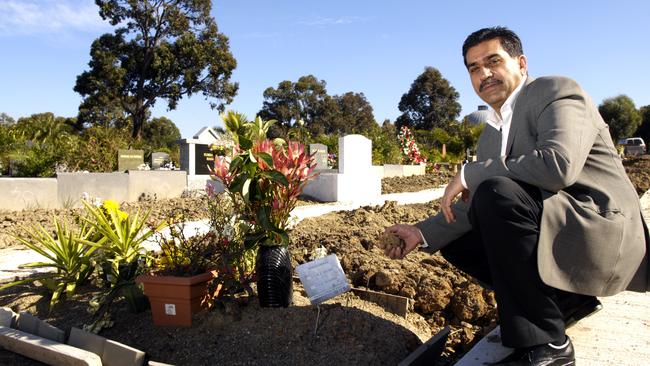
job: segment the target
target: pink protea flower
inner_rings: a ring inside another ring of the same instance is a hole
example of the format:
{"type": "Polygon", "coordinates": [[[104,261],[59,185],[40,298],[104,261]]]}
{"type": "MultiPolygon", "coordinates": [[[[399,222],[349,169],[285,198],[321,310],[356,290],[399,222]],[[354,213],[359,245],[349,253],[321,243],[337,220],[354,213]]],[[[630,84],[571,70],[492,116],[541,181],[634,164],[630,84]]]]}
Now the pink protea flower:
{"type": "Polygon", "coordinates": [[[232,176],[229,171],[230,165],[230,161],[226,157],[222,156],[215,156],[214,163],[214,169],[211,170],[211,176],[221,181],[224,185],[228,186],[232,180],[232,176]]]}
{"type": "MultiPolygon", "coordinates": [[[[265,140],[258,141],[253,145],[252,150],[253,154],[257,156],[260,153],[264,153],[268,154],[272,156],[275,149],[273,142],[267,139],[265,140]]],[[[257,163],[261,170],[269,170],[274,168],[269,166],[263,159],[257,159],[257,163]]]]}

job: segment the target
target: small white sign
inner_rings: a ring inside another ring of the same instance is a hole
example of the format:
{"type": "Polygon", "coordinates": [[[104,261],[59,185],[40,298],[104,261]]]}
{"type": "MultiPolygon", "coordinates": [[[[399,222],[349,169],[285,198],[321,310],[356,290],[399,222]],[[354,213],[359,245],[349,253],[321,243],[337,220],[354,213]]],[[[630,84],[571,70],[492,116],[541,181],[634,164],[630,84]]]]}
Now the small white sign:
{"type": "Polygon", "coordinates": [[[176,311],[175,304],[165,304],[165,314],[174,316],[176,315],[176,311]]]}
{"type": "Polygon", "coordinates": [[[337,257],[335,254],[332,254],[298,266],[296,270],[312,304],[318,304],[345,292],[350,290],[350,285],[337,257]]]}

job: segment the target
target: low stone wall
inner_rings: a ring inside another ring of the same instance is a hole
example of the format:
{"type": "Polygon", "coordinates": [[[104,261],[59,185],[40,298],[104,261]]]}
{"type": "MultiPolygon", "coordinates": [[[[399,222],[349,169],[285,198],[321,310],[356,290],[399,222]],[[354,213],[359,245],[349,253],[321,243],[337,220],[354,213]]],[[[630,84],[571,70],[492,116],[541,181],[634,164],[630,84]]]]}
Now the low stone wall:
{"type": "Polygon", "coordinates": [[[91,196],[123,202],[135,201],[143,194],[154,196],[159,199],[166,198],[179,197],[187,187],[187,176],[185,171],[130,171],[126,173],[59,173],[56,178],[0,178],[0,190],[3,194],[0,200],[0,210],[16,211],[41,208],[48,209],[76,207],[80,206],[80,200],[85,192],[91,196]]]}
{"type": "Polygon", "coordinates": [[[206,184],[207,184],[212,181],[212,178],[208,175],[188,175],[187,178],[187,187],[185,187],[189,190],[203,190],[206,188],[206,184]]]}
{"type": "Polygon", "coordinates": [[[129,171],[128,190],[128,201],[135,201],[143,194],[154,196],[158,199],[179,197],[187,187],[187,175],[185,171],[167,171],[159,170],[157,171],[129,171]]]}
{"type": "Polygon", "coordinates": [[[399,165],[387,164],[382,167],[384,168],[383,175],[384,178],[395,177],[404,177],[416,175],[425,175],[426,169],[426,165],[399,165]]]}
{"type": "Polygon", "coordinates": [[[56,178],[3,178],[0,178],[0,210],[8,210],[13,211],[18,210],[42,208],[51,209],[58,207],[58,190],[56,178]]]}
{"type": "Polygon", "coordinates": [[[129,173],[114,173],[59,173],[57,177],[58,189],[58,199],[59,207],[79,207],[82,194],[86,193],[93,197],[99,197],[103,199],[110,199],[119,202],[129,201],[128,197],[129,177],[129,173]]]}

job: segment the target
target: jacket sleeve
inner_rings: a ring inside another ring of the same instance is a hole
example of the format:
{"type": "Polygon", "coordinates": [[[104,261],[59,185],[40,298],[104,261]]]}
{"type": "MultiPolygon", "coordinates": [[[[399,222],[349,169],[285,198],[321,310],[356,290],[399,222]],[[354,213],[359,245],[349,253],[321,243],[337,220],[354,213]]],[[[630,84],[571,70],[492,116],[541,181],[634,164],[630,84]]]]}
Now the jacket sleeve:
{"type": "Polygon", "coordinates": [[[466,164],[464,173],[468,188],[473,192],[487,178],[495,176],[505,176],[535,185],[547,191],[556,192],[573,184],[577,179],[584,165],[599,130],[588,114],[586,103],[590,102],[576,82],[566,78],[538,78],[526,89],[525,100],[517,100],[531,106],[526,108],[524,113],[513,116],[512,124],[531,123],[529,130],[535,134],[535,143],[530,150],[523,154],[504,156],[466,164]]]}
{"type": "Polygon", "coordinates": [[[456,216],[456,221],[450,224],[446,222],[444,217],[441,212],[436,215],[414,225],[419,228],[428,245],[427,247],[421,249],[421,250],[432,253],[436,252],[454,240],[471,230],[471,226],[468,215],[469,209],[469,204],[461,200],[451,206],[456,216]]]}

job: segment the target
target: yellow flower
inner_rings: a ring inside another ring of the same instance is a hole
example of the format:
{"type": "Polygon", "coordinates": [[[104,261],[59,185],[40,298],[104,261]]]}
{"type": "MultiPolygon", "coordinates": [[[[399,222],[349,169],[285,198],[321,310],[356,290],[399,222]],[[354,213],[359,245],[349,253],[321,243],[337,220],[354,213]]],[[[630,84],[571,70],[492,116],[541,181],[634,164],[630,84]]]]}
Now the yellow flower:
{"type": "Polygon", "coordinates": [[[119,210],[117,210],[117,214],[120,220],[120,221],[124,221],[128,219],[128,214],[126,212],[119,210]]]}
{"type": "Polygon", "coordinates": [[[114,210],[119,210],[119,205],[116,201],[112,200],[105,200],[103,203],[103,207],[108,211],[110,212],[114,210]]]}

